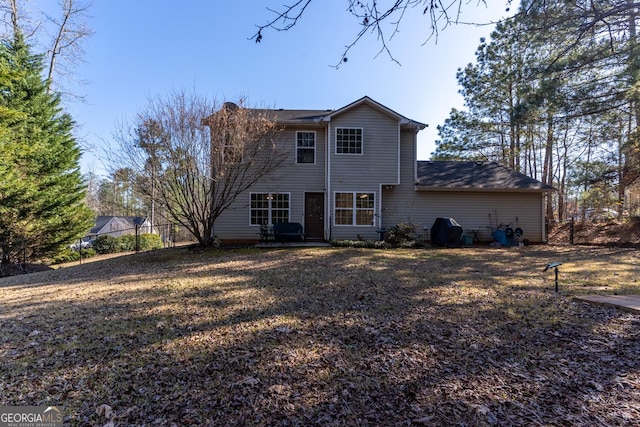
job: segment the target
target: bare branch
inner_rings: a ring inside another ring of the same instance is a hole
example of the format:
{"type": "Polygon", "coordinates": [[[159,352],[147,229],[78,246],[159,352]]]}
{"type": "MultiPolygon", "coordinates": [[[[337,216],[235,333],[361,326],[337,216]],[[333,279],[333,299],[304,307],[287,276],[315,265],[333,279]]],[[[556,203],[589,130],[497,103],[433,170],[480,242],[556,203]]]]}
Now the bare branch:
{"type": "Polygon", "coordinates": [[[147,109],[137,117],[133,123],[121,126],[113,136],[119,146],[107,153],[115,169],[127,168],[134,171],[140,186],[137,190],[157,201],[173,220],[188,229],[203,247],[214,243],[213,227],[218,216],[233,203],[237,197],[285,161],[286,156],[276,145],[275,141],[282,128],[267,115],[270,110],[245,109],[243,100],[237,104],[225,103],[221,106],[200,96],[176,92],[168,97],[150,101],[147,109]]]}
{"type": "Polygon", "coordinates": [[[46,16],[47,20],[54,25],[57,31],[52,40],[51,46],[48,53],[49,59],[47,74],[47,92],[50,92],[54,79],[54,74],[63,75],[72,75],[67,70],[77,63],[82,61],[84,51],[82,47],[82,41],[93,34],[93,30],[86,26],[86,22],[87,14],[91,6],[91,2],[84,3],[80,0],[62,0],[61,7],[61,18],[57,19],[50,16],[46,16]],[[67,64],[58,64],[59,60],[65,61],[67,64]]]}
{"type": "Polygon", "coordinates": [[[256,43],[260,43],[263,37],[262,32],[265,29],[270,28],[277,31],[286,31],[295,26],[308,6],[311,2],[311,0],[299,0],[291,6],[285,6],[284,12],[278,12],[272,9],[268,8],[269,11],[275,13],[276,17],[265,24],[257,26],[258,30],[249,40],[255,40],[256,43]]]}
{"type": "MultiPolygon", "coordinates": [[[[467,0],[396,0],[390,5],[382,8],[377,0],[347,0],[347,11],[356,19],[359,30],[350,43],[345,46],[339,61],[334,67],[339,68],[343,63],[347,62],[349,53],[366,34],[375,34],[381,46],[375,58],[384,52],[394,63],[401,64],[394,57],[387,43],[399,32],[399,25],[409,9],[419,8],[429,20],[429,29],[425,43],[433,38],[437,39],[440,30],[452,24],[458,24],[462,9],[467,0]]],[[[258,43],[262,41],[265,30],[286,31],[297,25],[300,19],[312,0],[300,0],[291,5],[285,7],[279,12],[272,9],[267,9],[275,14],[274,18],[263,25],[257,26],[258,30],[250,39],[258,43]]],[[[485,0],[477,0],[478,5],[486,5],[485,0]]],[[[507,0],[508,5],[512,0],[507,0]]]]}

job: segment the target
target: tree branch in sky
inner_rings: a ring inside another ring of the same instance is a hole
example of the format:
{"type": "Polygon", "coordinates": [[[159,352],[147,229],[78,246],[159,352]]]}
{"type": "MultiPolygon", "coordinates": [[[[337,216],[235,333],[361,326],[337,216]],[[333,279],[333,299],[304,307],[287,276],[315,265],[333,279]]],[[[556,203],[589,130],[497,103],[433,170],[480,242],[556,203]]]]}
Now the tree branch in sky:
{"type": "MultiPolygon", "coordinates": [[[[438,37],[439,31],[454,23],[461,23],[459,20],[463,6],[469,4],[463,0],[396,0],[388,6],[381,6],[379,2],[375,0],[366,1],[356,0],[346,0],[347,10],[357,21],[360,28],[353,40],[347,45],[341,55],[340,60],[334,67],[338,68],[342,63],[348,62],[348,55],[352,48],[356,46],[366,34],[375,34],[381,46],[377,55],[384,52],[394,62],[399,63],[394,57],[388,45],[388,41],[392,39],[399,31],[399,25],[409,10],[417,10],[429,19],[429,29],[427,40],[438,37]]],[[[257,25],[258,31],[249,39],[259,43],[263,40],[265,30],[287,31],[299,23],[300,19],[312,0],[300,0],[290,5],[286,5],[279,11],[268,8],[275,16],[262,25],[257,25]]],[[[486,5],[486,0],[477,0],[477,5],[486,5]]],[[[507,0],[507,4],[511,4],[511,0],[507,0]]]]}

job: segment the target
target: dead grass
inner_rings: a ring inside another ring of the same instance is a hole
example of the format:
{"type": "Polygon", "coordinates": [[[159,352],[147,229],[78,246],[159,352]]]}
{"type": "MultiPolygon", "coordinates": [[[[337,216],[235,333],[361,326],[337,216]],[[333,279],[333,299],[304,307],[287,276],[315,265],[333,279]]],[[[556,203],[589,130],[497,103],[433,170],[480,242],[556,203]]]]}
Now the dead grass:
{"type": "Polygon", "coordinates": [[[312,249],[194,253],[184,249],[172,249],[105,260],[51,271],[0,279],[0,405],[62,405],[69,425],[570,425],[633,425],[640,417],[640,316],[572,301],[572,296],[589,293],[638,293],[639,253],[630,249],[536,246],[524,248],[494,249],[487,248],[399,250],[312,249]],[[541,271],[549,261],[560,261],[560,296],[553,293],[553,273],[541,271]]]}

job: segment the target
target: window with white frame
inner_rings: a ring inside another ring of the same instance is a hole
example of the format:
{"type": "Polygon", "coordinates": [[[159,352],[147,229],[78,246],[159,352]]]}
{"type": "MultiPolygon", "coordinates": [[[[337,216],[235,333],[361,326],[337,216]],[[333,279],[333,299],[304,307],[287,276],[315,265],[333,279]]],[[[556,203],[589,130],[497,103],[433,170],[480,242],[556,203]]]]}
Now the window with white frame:
{"type": "Polygon", "coordinates": [[[335,192],[334,215],[336,225],[347,225],[370,226],[374,224],[375,200],[375,193],[343,192],[335,192]]]}
{"type": "Polygon", "coordinates": [[[363,136],[363,132],[362,128],[336,128],[336,154],[362,154],[363,136]]]}
{"type": "Polygon", "coordinates": [[[290,202],[290,197],[289,193],[250,193],[250,225],[271,225],[280,222],[289,222],[290,202]]]}
{"type": "Polygon", "coordinates": [[[301,164],[306,163],[311,164],[315,163],[316,141],[316,132],[297,131],[296,134],[296,162],[301,164]]]}

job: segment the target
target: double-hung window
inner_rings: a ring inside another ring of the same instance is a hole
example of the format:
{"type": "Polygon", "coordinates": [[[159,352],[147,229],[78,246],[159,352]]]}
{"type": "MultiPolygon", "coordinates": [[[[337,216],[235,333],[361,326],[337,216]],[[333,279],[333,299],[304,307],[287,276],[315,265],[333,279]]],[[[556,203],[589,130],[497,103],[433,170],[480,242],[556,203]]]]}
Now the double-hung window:
{"type": "Polygon", "coordinates": [[[343,192],[335,192],[334,215],[336,225],[347,225],[370,226],[374,224],[375,198],[375,193],[343,192]]]}
{"type": "Polygon", "coordinates": [[[280,222],[289,222],[290,204],[290,193],[250,193],[250,225],[271,225],[280,222]]]}
{"type": "Polygon", "coordinates": [[[316,142],[316,132],[298,131],[296,134],[296,162],[300,164],[315,164],[316,142]]]}
{"type": "Polygon", "coordinates": [[[363,150],[363,128],[336,128],[336,154],[362,154],[363,150]]]}

